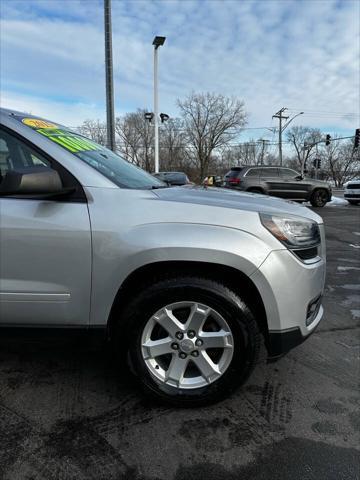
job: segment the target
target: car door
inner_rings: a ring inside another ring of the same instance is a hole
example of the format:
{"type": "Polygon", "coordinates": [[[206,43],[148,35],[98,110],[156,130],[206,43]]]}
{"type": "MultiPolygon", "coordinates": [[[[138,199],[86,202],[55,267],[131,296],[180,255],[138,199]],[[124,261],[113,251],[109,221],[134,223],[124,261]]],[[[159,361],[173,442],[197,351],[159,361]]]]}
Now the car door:
{"type": "Polygon", "coordinates": [[[1,180],[8,170],[44,166],[57,170],[64,186],[74,188],[74,192],[67,197],[54,199],[37,198],[33,196],[0,196],[0,325],[31,325],[64,326],[87,325],[89,321],[91,280],[91,243],[90,224],[86,198],[82,188],[75,178],[55,161],[10,130],[0,128],[0,158],[1,180]]]}
{"type": "Polygon", "coordinates": [[[284,197],[282,180],[279,178],[278,168],[274,167],[261,168],[261,174],[260,179],[262,185],[266,184],[267,194],[279,197],[284,197]]]}
{"type": "Polygon", "coordinates": [[[287,168],[279,168],[280,176],[282,179],[284,191],[284,198],[300,200],[304,200],[308,199],[310,187],[310,181],[305,178],[301,178],[300,174],[294,170],[287,168]]]}

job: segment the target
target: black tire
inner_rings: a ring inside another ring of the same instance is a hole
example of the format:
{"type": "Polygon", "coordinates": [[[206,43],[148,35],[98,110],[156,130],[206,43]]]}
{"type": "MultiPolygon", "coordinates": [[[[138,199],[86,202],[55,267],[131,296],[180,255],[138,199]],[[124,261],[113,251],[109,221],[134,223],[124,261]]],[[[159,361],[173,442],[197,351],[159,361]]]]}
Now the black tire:
{"type": "Polygon", "coordinates": [[[246,380],[255,366],[259,356],[260,344],[260,333],[255,319],[247,305],[241,300],[239,296],[224,285],[207,278],[200,278],[192,276],[182,276],[159,281],[146,287],[126,306],[118,320],[119,332],[125,327],[127,332],[126,336],[129,347],[128,358],[131,369],[144,391],[159,400],[175,405],[185,407],[203,405],[216,402],[227,396],[246,380]],[[160,309],[172,303],[190,301],[202,303],[217,311],[225,320],[230,328],[234,343],[232,358],[227,368],[219,378],[203,387],[190,389],[171,386],[156,378],[149,370],[142,355],[141,338],[145,327],[150,318],[160,309]]]}
{"type": "Polygon", "coordinates": [[[265,193],[262,189],[258,188],[249,188],[247,191],[251,193],[255,193],[265,195],[265,193]]]}
{"type": "Polygon", "coordinates": [[[312,194],[310,200],[311,205],[314,207],[324,207],[329,200],[329,195],[326,189],[316,189],[312,194]]]}
{"type": "Polygon", "coordinates": [[[349,204],[354,205],[358,205],[360,202],[358,201],[351,200],[347,200],[349,204]]]}

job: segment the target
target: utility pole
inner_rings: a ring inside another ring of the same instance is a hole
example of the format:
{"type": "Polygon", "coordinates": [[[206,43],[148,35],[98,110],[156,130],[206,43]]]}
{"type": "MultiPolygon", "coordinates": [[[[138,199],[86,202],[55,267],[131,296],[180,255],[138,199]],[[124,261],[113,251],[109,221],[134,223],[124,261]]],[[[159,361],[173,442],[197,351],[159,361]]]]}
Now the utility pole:
{"type": "Polygon", "coordinates": [[[272,118],[278,118],[279,120],[279,159],[281,167],[282,165],[282,133],[284,129],[282,125],[282,121],[283,119],[287,120],[289,117],[284,116],[283,114],[286,109],[287,111],[287,108],[283,107],[277,113],[272,116],[272,118]]]}
{"type": "Polygon", "coordinates": [[[264,155],[265,145],[267,141],[268,143],[268,140],[261,139],[257,140],[261,143],[262,143],[261,157],[260,156],[261,160],[259,161],[261,161],[261,165],[263,165],[264,155]]]}
{"type": "Polygon", "coordinates": [[[115,138],[114,102],[113,73],[112,39],[111,10],[111,0],[104,0],[104,19],[105,41],[105,62],[106,84],[106,103],[107,125],[107,147],[113,151],[116,151],[115,138]]]}

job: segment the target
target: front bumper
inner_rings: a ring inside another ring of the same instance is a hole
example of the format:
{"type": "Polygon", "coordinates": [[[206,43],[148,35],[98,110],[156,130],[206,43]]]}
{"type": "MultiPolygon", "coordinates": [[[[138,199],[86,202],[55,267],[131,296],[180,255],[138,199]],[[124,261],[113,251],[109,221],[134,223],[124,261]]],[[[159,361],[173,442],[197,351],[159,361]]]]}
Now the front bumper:
{"type": "Polygon", "coordinates": [[[322,318],[323,314],[323,308],[321,304],[317,315],[313,323],[311,331],[306,336],[302,335],[300,327],[289,328],[291,329],[280,331],[270,331],[268,341],[267,343],[268,355],[270,359],[274,359],[282,356],[290,351],[290,350],[304,342],[316,329],[322,318]]]}
{"type": "Polygon", "coordinates": [[[358,200],[360,201],[360,191],[358,192],[354,192],[350,193],[346,192],[344,193],[344,197],[345,199],[358,200]]]}
{"type": "Polygon", "coordinates": [[[267,341],[268,352],[271,357],[281,355],[302,342],[316,329],[323,316],[323,308],[321,304],[321,297],[324,289],[326,264],[325,255],[323,226],[321,226],[322,244],[318,257],[309,263],[302,261],[287,249],[274,251],[270,254],[260,267],[251,277],[259,292],[262,297],[266,314],[269,334],[267,341]]]}

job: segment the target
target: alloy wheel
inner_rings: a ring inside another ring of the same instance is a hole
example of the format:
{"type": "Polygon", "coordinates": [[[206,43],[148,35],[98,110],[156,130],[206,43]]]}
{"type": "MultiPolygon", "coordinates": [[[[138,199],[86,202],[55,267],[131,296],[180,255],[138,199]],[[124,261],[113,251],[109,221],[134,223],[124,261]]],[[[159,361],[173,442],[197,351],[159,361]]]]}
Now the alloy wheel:
{"type": "Polygon", "coordinates": [[[144,328],[141,339],[141,350],[143,359],[149,371],[160,381],[167,385],[184,389],[192,389],[204,387],[220,378],[230,365],[234,349],[234,342],[232,333],[228,324],[220,314],[212,308],[204,304],[191,301],[185,301],[169,304],[159,310],[149,319],[144,328]]]}

